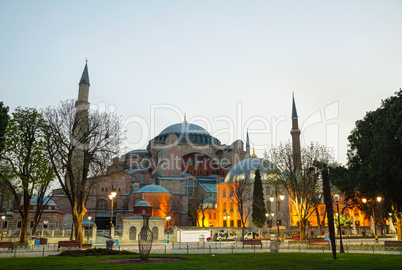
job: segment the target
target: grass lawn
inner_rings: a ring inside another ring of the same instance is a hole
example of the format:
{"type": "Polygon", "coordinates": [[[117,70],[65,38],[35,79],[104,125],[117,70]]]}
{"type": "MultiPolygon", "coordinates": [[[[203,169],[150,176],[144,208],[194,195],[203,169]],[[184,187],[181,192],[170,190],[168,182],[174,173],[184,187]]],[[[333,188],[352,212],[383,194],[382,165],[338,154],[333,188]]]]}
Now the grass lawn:
{"type": "Polygon", "coordinates": [[[101,269],[207,269],[231,270],[232,269],[247,269],[249,270],[260,269],[334,269],[338,270],[345,269],[402,269],[402,255],[354,254],[337,254],[339,259],[333,260],[331,254],[285,253],[265,253],[263,254],[214,254],[214,256],[207,254],[185,255],[153,255],[150,257],[175,257],[186,258],[187,261],[159,264],[124,265],[118,264],[101,263],[102,260],[118,258],[133,258],[139,256],[130,256],[126,255],[95,257],[91,256],[87,257],[60,257],[52,256],[48,257],[26,258],[6,258],[0,259],[0,269],[6,269],[10,270],[19,269],[60,269],[64,270],[71,269],[86,269],[88,270],[101,269]]]}

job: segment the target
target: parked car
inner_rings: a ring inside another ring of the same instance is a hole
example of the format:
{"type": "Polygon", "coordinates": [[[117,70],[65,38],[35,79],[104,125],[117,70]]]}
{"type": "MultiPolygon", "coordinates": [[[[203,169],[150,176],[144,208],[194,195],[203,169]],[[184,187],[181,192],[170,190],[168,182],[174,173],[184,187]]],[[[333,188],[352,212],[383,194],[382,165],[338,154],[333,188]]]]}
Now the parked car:
{"type": "Polygon", "coordinates": [[[261,239],[261,237],[259,237],[258,233],[248,232],[244,237],[245,240],[252,239],[261,239]],[[254,238],[253,236],[254,233],[254,238]]]}
{"type": "Polygon", "coordinates": [[[232,233],[224,234],[226,233],[218,233],[217,240],[218,241],[233,241],[237,240],[237,236],[232,233]]]}

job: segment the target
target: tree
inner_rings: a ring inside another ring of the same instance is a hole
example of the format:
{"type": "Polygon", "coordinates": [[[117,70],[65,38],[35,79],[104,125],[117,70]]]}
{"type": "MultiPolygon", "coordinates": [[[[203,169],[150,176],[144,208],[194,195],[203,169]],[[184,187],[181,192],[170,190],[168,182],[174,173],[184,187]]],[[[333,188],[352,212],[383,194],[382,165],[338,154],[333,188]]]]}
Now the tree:
{"type": "Polygon", "coordinates": [[[367,112],[363,120],[356,121],[356,126],[352,131],[348,139],[350,143],[348,153],[348,185],[343,187],[343,190],[352,193],[358,191],[359,196],[375,201],[376,196],[381,196],[385,199],[381,203],[393,214],[396,220],[397,236],[398,240],[402,240],[402,197],[400,194],[400,188],[402,185],[402,148],[401,140],[402,136],[402,88],[395,95],[383,100],[381,106],[375,111],[367,112]]]}
{"type": "Polygon", "coordinates": [[[5,138],[6,129],[9,121],[9,117],[8,113],[9,109],[8,107],[4,106],[3,102],[0,102],[0,152],[1,156],[3,154],[5,138]]]}
{"type": "Polygon", "coordinates": [[[199,215],[201,215],[201,224],[198,225],[201,227],[205,227],[205,223],[204,222],[206,217],[205,214],[206,209],[208,209],[208,204],[205,204],[204,201],[207,197],[207,193],[203,188],[199,186],[195,191],[194,198],[194,207],[198,207],[195,209],[199,209],[195,212],[197,212],[197,222],[199,222],[198,219],[199,215]]]}
{"type": "Polygon", "coordinates": [[[33,221],[33,225],[31,229],[31,235],[35,235],[37,227],[41,219],[44,210],[50,201],[52,196],[51,195],[45,196],[49,186],[47,185],[45,186],[40,186],[37,191],[36,198],[36,207],[34,216],[33,221]]]}
{"type": "Polygon", "coordinates": [[[290,199],[295,208],[299,220],[300,234],[300,239],[305,241],[307,234],[307,226],[308,219],[312,214],[317,206],[321,201],[322,196],[321,163],[328,164],[332,162],[333,158],[329,149],[321,145],[312,143],[308,146],[300,148],[301,154],[301,162],[295,162],[291,143],[281,143],[278,147],[274,147],[266,154],[266,158],[275,166],[270,174],[286,189],[290,199]]]}
{"type": "Polygon", "coordinates": [[[94,111],[76,109],[73,99],[61,103],[57,108],[49,108],[44,111],[44,115],[47,126],[47,134],[49,138],[47,149],[51,162],[53,170],[59,182],[71,205],[73,220],[73,238],[81,242],[85,239],[83,238],[82,221],[87,211],[85,207],[85,203],[90,186],[90,178],[106,174],[107,165],[111,162],[113,156],[118,154],[120,145],[123,138],[121,128],[121,121],[116,115],[94,111]]]}
{"type": "MultiPolygon", "coordinates": [[[[340,222],[341,228],[350,228],[352,227],[352,223],[345,215],[341,214],[340,215],[340,222]]],[[[336,213],[334,216],[334,218],[335,226],[339,229],[338,217],[336,213]]]]}
{"type": "Polygon", "coordinates": [[[2,179],[9,188],[14,197],[21,219],[21,226],[20,243],[27,243],[27,233],[30,204],[30,201],[36,189],[43,186],[47,186],[53,179],[53,175],[50,169],[45,147],[47,138],[44,132],[44,121],[42,116],[37,110],[29,108],[23,109],[18,107],[13,114],[13,118],[9,121],[6,132],[6,137],[4,143],[4,152],[2,166],[1,170],[3,175],[2,179]],[[18,193],[22,191],[23,195],[22,200],[18,193]]]}
{"type": "Polygon", "coordinates": [[[233,192],[232,200],[233,202],[237,207],[239,213],[242,226],[242,235],[241,239],[244,239],[246,223],[248,219],[249,215],[251,211],[251,206],[250,202],[252,198],[250,197],[252,196],[250,182],[246,180],[248,179],[247,178],[235,180],[234,181],[231,185],[231,189],[233,192]]]}
{"type": "MultiPolygon", "coordinates": [[[[266,211],[264,199],[263,190],[260,172],[258,168],[255,172],[254,186],[253,191],[252,215],[252,223],[260,230],[261,227],[263,227],[266,221],[266,211]]],[[[259,234],[260,236],[260,231],[259,234]]]]}

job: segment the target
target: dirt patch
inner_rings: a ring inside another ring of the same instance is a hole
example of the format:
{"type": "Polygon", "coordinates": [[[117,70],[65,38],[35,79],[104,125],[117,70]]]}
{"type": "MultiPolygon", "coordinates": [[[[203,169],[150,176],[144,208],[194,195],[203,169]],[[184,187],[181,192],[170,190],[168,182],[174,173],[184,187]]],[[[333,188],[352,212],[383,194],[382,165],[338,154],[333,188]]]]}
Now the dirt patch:
{"type": "Polygon", "coordinates": [[[101,261],[99,262],[105,263],[124,264],[155,264],[168,263],[181,261],[185,261],[187,259],[181,258],[148,258],[148,261],[146,262],[142,261],[138,258],[134,258],[136,259],[114,259],[101,261]]]}

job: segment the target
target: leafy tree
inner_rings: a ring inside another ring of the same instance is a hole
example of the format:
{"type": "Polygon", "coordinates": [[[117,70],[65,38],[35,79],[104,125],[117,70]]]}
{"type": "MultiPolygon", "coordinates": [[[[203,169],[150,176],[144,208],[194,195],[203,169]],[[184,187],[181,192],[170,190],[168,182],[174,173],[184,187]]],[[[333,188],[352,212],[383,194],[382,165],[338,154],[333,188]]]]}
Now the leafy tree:
{"type": "Polygon", "coordinates": [[[323,194],[321,176],[322,168],[321,164],[328,164],[332,163],[333,159],[331,152],[328,148],[317,144],[311,144],[300,149],[301,153],[301,161],[296,163],[293,154],[293,149],[291,143],[281,143],[278,147],[274,147],[266,154],[266,158],[275,166],[271,173],[271,177],[278,181],[286,189],[290,199],[295,208],[299,220],[300,234],[300,239],[305,240],[307,235],[308,219],[313,213],[316,207],[321,201],[323,194]]]}
{"type": "Polygon", "coordinates": [[[37,110],[29,108],[23,109],[18,107],[13,114],[12,118],[9,122],[6,132],[6,136],[4,144],[4,152],[3,161],[1,164],[1,170],[3,175],[2,180],[9,188],[15,199],[17,208],[21,217],[21,226],[20,243],[27,243],[27,231],[30,205],[30,201],[36,189],[43,186],[47,186],[53,179],[53,175],[49,167],[49,163],[46,153],[46,142],[47,138],[44,132],[44,121],[42,116],[37,110]],[[22,198],[18,195],[20,190],[23,194],[22,198]]]}
{"type": "MultiPolygon", "coordinates": [[[[340,215],[340,222],[341,228],[350,228],[352,227],[352,223],[350,219],[348,219],[345,215],[341,214],[340,215]]],[[[338,218],[337,214],[334,215],[334,221],[335,225],[339,230],[339,225],[338,218]]]]}
{"type": "Polygon", "coordinates": [[[255,172],[254,186],[253,191],[252,215],[252,222],[260,231],[260,228],[264,226],[266,219],[266,213],[265,204],[264,200],[263,189],[260,172],[258,168],[255,172]]]}
{"type": "Polygon", "coordinates": [[[47,149],[53,170],[59,182],[71,205],[73,218],[73,238],[82,242],[84,241],[82,226],[82,221],[87,211],[85,204],[89,190],[91,186],[91,177],[96,177],[101,175],[105,175],[107,166],[115,155],[119,153],[119,148],[123,138],[121,130],[121,120],[114,114],[103,113],[98,111],[89,111],[85,109],[76,108],[73,100],[69,100],[61,103],[57,108],[49,108],[44,111],[44,115],[47,127],[47,135],[49,138],[47,149]]]}
{"type": "Polygon", "coordinates": [[[348,139],[350,143],[348,153],[348,183],[341,188],[348,193],[358,192],[358,196],[367,198],[368,200],[375,201],[376,196],[381,196],[385,199],[380,203],[395,215],[396,222],[397,234],[398,240],[402,240],[402,197],[400,193],[400,188],[402,184],[402,146],[401,141],[402,135],[402,88],[395,95],[383,100],[381,106],[375,111],[367,112],[363,120],[356,121],[356,126],[352,131],[348,139]]]}

